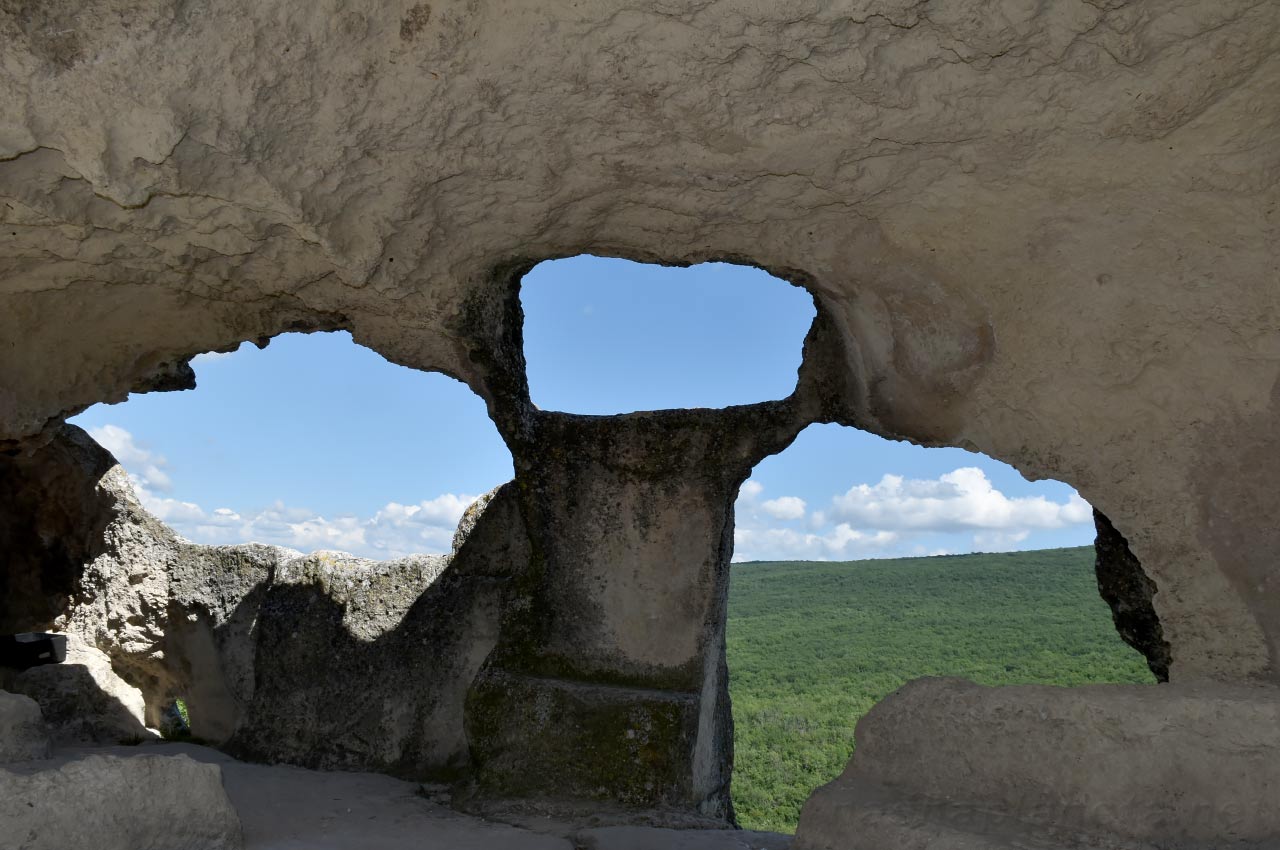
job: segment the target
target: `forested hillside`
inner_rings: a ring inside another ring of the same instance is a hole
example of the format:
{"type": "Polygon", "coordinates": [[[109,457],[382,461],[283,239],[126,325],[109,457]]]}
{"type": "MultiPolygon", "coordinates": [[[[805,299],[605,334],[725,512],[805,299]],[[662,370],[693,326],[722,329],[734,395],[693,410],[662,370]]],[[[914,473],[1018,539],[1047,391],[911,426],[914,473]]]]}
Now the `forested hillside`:
{"type": "Polygon", "coordinates": [[[728,655],[735,727],[736,763],[733,792],[741,824],[748,828],[793,832],[802,804],[812,790],[841,773],[852,751],[854,725],[873,703],[912,678],[933,675],[962,676],[984,684],[1039,683],[1069,685],[1103,682],[1154,682],[1142,658],[1120,640],[1094,584],[1092,547],[1025,552],[850,562],[757,562],[734,564],[731,578],[728,655]]]}

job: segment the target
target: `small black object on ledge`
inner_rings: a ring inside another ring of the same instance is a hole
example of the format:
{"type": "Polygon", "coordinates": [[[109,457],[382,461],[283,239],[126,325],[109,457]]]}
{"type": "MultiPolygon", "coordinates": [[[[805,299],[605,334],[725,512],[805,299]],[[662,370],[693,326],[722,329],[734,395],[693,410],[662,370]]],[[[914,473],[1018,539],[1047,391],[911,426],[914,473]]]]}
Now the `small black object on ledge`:
{"type": "Polygon", "coordinates": [[[0,667],[7,667],[22,670],[41,665],[61,663],[65,661],[67,650],[67,639],[65,635],[50,633],[20,633],[0,636],[0,667]]]}

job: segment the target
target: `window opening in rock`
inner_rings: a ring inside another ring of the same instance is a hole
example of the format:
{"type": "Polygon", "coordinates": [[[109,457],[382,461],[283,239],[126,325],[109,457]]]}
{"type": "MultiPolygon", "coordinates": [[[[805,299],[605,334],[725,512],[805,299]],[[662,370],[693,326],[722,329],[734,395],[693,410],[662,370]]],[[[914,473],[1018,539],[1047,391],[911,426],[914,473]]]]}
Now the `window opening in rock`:
{"type": "Polygon", "coordinates": [[[160,732],[165,739],[175,741],[185,741],[192,739],[191,721],[186,699],[182,697],[176,697],[162,712],[160,732]]]}
{"type": "Polygon", "coordinates": [[[927,449],[832,424],[808,427],[788,450],[762,461],[741,488],[736,505],[735,554],[731,574],[727,649],[735,732],[734,805],[745,828],[791,832],[808,795],[843,772],[853,749],[855,723],[872,705],[908,681],[923,676],[959,676],[987,685],[1026,683],[1073,685],[1108,682],[1153,683],[1144,658],[1121,641],[1094,577],[1093,511],[1068,485],[1052,481],[1028,482],[1010,466],[961,449],[927,449]]]}
{"type": "Polygon", "coordinates": [[[682,268],[582,255],[566,259],[545,261],[526,274],[520,288],[524,317],[524,346],[532,401],[543,409],[586,414],[610,414],[674,408],[719,407],[784,398],[795,389],[803,342],[816,311],[809,293],[758,268],[725,263],[704,263],[682,268]]]}
{"type": "MultiPolygon", "coordinates": [[[[82,671],[84,697],[96,706],[110,696],[112,711],[95,713],[93,739],[106,743],[144,735],[226,744],[256,758],[339,768],[394,767],[400,751],[411,751],[422,774],[450,770],[466,754],[459,699],[484,654],[476,648],[496,629],[493,582],[458,561],[487,561],[488,555],[455,554],[455,536],[467,507],[514,476],[511,457],[479,397],[459,381],[394,365],[340,333],[277,336],[264,350],[246,343],[232,353],[199,355],[193,362],[199,388],[191,392],[133,395],[123,404],[93,406],[58,433],[51,448],[92,459],[89,488],[103,494],[101,541],[93,556],[76,563],[83,576],[75,600],[58,625],[70,635],[74,658],[63,673],[82,671]],[[419,724],[387,721],[379,735],[368,735],[360,718],[390,711],[372,682],[404,682],[392,711],[423,718],[419,724]],[[127,482],[84,434],[112,453],[128,474],[127,482]],[[144,514],[120,494],[130,485],[144,514]]],[[[484,522],[476,509],[466,528],[484,522]]],[[[497,526],[515,527],[504,513],[497,526]]]]}
{"type": "Polygon", "coordinates": [[[191,541],[209,544],[260,542],[301,550],[336,550],[375,559],[448,552],[458,519],[471,500],[513,477],[511,457],[479,397],[456,379],[397,366],[339,333],[282,334],[261,350],[246,342],[234,353],[198,355],[193,362],[199,386],[193,392],[133,394],[124,404],[94,406],[71,420],[114,454],[129,473],[144,507],[191,541]]]}

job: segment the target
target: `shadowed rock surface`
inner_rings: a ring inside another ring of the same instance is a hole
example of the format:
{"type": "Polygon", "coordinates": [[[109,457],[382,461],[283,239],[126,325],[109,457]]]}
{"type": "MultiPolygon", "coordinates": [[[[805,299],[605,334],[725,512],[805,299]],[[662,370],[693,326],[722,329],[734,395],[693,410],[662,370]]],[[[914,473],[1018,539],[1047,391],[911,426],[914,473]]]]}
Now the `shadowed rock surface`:
{"type": "Polygon", "coordinates": [[[1127,542],[1106,517],[1094,509],[1096,562],[1095,567],[1100,594],[1112,609],[1115,626],[1121,638],[1145,657],[1152,672],[1160,682],[1168,682],[1171,661],[1169,644],[1163,639],[1163,631],[1153,605],[1153,597],[1158,590],[1129,548],[1127,542]]]}
{"type": "Polygon", "coordinates": [[[141,755],[131,758],[92,754],[51,763],[0,766],[0,823],[4,823],[4,846],[32,850],[65,850],[69,848],[97,848],[101,850],[241,850],[243,846],[240,821],[223,789],[221,772],[216,765],[199,763],[185,756],[141,755]]]}
{"type": "Polygon", "coordinates": [[[786,850],[791,844],[790,836],[737,830],[678,830],[625,826],[583,830],[574,836],[584,850],[666,850],[786,850]]]}
{"type": "Polygon", "coordinates": [[[0,690],[0,764],[11,762],[22,762],[48,758],[51,752],[51,744],[40,707],[35,701],[26,696],[0,690]]]}
{"type": "Polygon", "coordinates": [[[0,633],[48,630],[69,607],[86,566],[104,550],[106,525],[112,515],[115,498],[108,488],[98,486],[116,462],[80,429],[68,429],[64,439],[52,440],[34,453],[10,458],[0,457],[0,541],[4,542],[4,569],[0,571],[0,633]]]}
{"type": "Polygon", "coordinates": [[[153,736],[146,726],[146,702],[142,691],[125,680],[114,670],[108,656],[97,648],[87,645],[77,636],[70,636],[66,662],[59,664],[34,667],[11,677],[10,688],[35,700],[39,705],[54,740],[62,744],[85,743],[112,744],[153,736]]]}

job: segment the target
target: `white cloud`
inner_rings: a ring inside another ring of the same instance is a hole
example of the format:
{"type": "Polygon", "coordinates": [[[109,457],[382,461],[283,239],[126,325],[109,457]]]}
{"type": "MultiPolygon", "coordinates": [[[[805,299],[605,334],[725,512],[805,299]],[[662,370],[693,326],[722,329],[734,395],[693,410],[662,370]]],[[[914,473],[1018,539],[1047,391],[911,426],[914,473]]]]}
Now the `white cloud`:
{"type": "Polygon", "coordinates": [[[448,493],[411,505],[389,502],[370,517],[351,515],[323,516],[313,511],[276,502],[266,508],[250,511],[219,507],[210,511],[196,503],[158,495],[155,490],[170,490],[173,482],[161,468],[166,465],[165,459],[139,446],[129,431],[111,424],[89,431],[92,437],[113,453],[129,473],[138,498],[146,509],[189,540],[213,545],[252,542],[269,543],[303,551],[322,549],[345,551],[370,558],[387,559],[413,554],[433,554],[449,552],[456,527],[465,509],[475,500],[475,496],[448,493]]]}
{"type": "Polygon", "coordinates": [[[172,488],[172,481],[164,469],[167,465],[166,459],[138,445],[130,432],[117,426],[108,424],[88,431],[91,437],[110,452],[131,474],[137,486],[169,492],[172,488]]]}
{"type": "Polygon", "coordinates": [[[237,353],[238,349],[232,351],[222,352],[215,351],[205,352],[197,355],[190,361],[192,365],[196,365],[214,362],[229,357],[234,354],[237,353]]]}
{"type": "Polygon", "coordinates": [[[262,510],[238,512],[227,508],[206,512],[189,503],[180,503],[186,508],[177,512],[144,493],[139,493],[144,505],[173,526],[177,531],[195,542],[214,544],[260,542],[284,546],[306,552],[321,549],[345,551],[361,556],[382,559],[400,557],[411,554],[433,554],[449,552],[459,518],[475,498],[468,495],[447,494],[412,505],[389,503],[368,518],[350,514],[327,517],[303,508],[292,507],[278,502],[262,510]]]}
{"type": "Polygon", "coordinates": [[[792,496],[784,496],[774,499],[765,501],[760,505],[763,511],[778,520],[789,521],[801,519],[805,515],[806,505],[805,500],[792,496]]]}
{"type": "Polygon", "coordinates": [[[808,533],[792,527],[775,527],[774,521],[791,522],[804,518],[807,506],[804,500],[793,496],[784,496],[762,502],[759,498],[766,488],[759,482],[750,478],[742,485],[735,508],[735,560],[841,560],[880,554],[897,540],[898,535],[892,532],[860,531],[843,522],[826,529],[814,525],[811,516],[808,533]]]}
{"type": "Polygon", "coordinates": [[[1021,531],[1055,529],[1087,522],[1091,517],[1089,505],[1075,493],[1062,503],[1051,501],[1042,496],[1008,497],[994,487],[981,469],[966,466],[934,479],[923,480],[887,474],[875,485],[858,485],[833,500],[832,516],[860,527],[928,532],[953,532],[969,530],[998,530],[1011,534],[1021,531]]]}
{"type": "Polygon", "coordinates": [[[735,560],[840,560],[884,554],[885,549],[898,541],[899,534],[887,531],[866,532],[855,530],[846,523],[841,523],[821,534],[798,531],[792,528],[755,528],[739,526],[735,528],[735,560]]]}
{"type": "Polygon", "coordinates": [[[1081,497],[1074,490],[1068,498],[1068,502],[1063,509],[1061,515],[1066,524],[1076,525],[1093,523],[1093,510],[1091,505],[1081,497]]]}
{"type": "Polygon", "coordinates": [[[923,545],[917,545],[911,550],[911,554],[922,557],[933,557],[951,555],[957,553],[945,548],[935,548],[931,549],[923,545]]]}
{"type": "Polygon", "coordinates": [[[171,524],[194,522],[205,519],[205,514],[198,504],[167,498],[158,497],[139,485],[135,479],[134,484],[135,490],[146,508],[155,516],[162,521],[171,524]]]}
{"type": "MultiPolygon", "coordinates": [[[[929,480],[887,475],[874,485],[860,484],[833,498],[828,510],[809,511],[805,500],[792,495],[762,500],[765,486],[752,478],[742,484],[736,505],[735,560],[831,560],[961,551],[968,547],[954,536],[971,535],[974,550],[997,551],[1017,548],[1035,532],[1085,524],[1091,521],[1091,507],[1074,491],[1061,503],[1039,496],[1009,497],[995,488],[982,470],[967,466],[929,480]]],[[[165,458],[141,446],[127,430],[109,424],[89,432],[126,467],[143,506],[187,538],[209,544],[261,542],[302,550],[334,549],[379,559],[449,551],[458,520],[474,499],[472,495],[447,493],[413,504],[389,502],[370,516],[345,515],[323,516],[311,510],[277,502],[260,510],[207,509],[198,504],[164,495],[173,489],[165,458]]]]}
{"type": "Polygon", "coordinates": [[[984,532],[973,535],[973,543],[976,550],[990,552],[1011,551],[1030,536],[1030,530],[1025,530],[1010,532],[984,532]]]}
{"type": "Polygon", "coordinates": [[[475,497],[463,495],[445,494],[434,499],[407,506],[393,502],[389,503],[375,515],[374,522],[397,526],[415,525],[445,525],[452,528],[456,526],[468,506],[474,501],[475,497]]]}
{"type": "Polygon", "coordinates": [[[762,501],[765,486],[753,479],[743,483],[736,505],[735,560],[826,560],[952,553],[958,551],[1000,551],[1018,548],[1036,532],[1090,523],[1091,507],[1075,492],[1059,503],[1041,496],[1009,497],[995,488],[982,470],[968,466],[932,479],[913,479],[889,474],[873,485],[858,485],[833,498],[830,509],[810,511],[804,500],[790,495],[762,501]],[[780,524],[802,521],[801,528],[780,524]]]}

